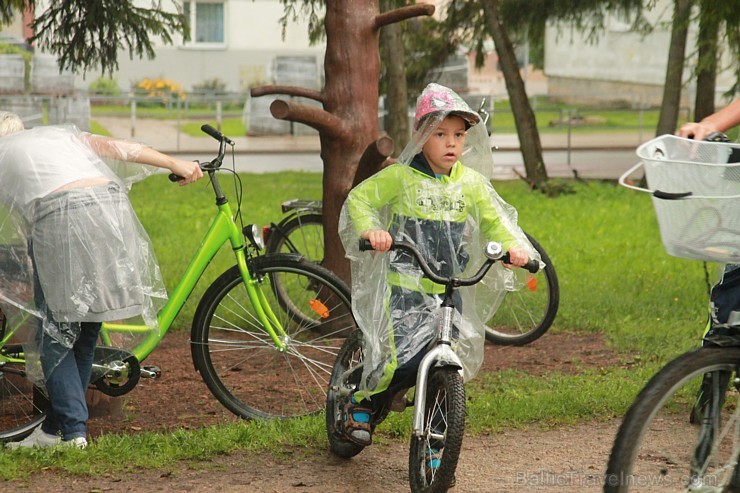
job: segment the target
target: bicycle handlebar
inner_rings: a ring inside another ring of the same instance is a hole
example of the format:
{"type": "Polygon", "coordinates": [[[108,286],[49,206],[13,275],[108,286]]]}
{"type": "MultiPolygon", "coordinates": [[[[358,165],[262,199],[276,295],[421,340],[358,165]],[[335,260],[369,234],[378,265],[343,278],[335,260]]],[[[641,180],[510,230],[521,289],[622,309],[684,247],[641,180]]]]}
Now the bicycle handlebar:
{"type": "MultiPolygon", "coordinates": [[[[489,242],[486,246],[485,254],[487,259],[475,274],[471,277],[463,279],[457,279],[439,276],[431,270],[428,264],[414,244],[404,241],[398,241],[394,240],[390,250],[398,249],[405,250],[411,253],[417,260],[426,277],[438,284],[442,284],[446,285],[453,283],[458,286],[470,286],[476,284],[482,279],[493,264],[499,260],[509,264],[509,253],[503,253],[501,244],[496,242],[489,242]]],[[[521,267],[532,273],[537,273],[540,268],[540,263],[534,259],[530,259],[527,264],[521,267]]],[[[365,239],[359,239],[359,251],[366,251],[373,250],[372,246],[369,240],[365,239]]]]}
{"type": "MultiPolygon", "coordinates": [[[[219,147],[218,156],[207,164],[198,163],[203,171],[216,171],[221,166],[225,153],[225,145],[228,144],[234,146],[235,144],[232,140],[210,125],[205,124],[201,126],[201,130],[215,139],[219,141],[220,145],[219,147]]],[[[171,172],[168,177],[170,181],[177,182],[183,179],[183,178],[171,172]]]]}

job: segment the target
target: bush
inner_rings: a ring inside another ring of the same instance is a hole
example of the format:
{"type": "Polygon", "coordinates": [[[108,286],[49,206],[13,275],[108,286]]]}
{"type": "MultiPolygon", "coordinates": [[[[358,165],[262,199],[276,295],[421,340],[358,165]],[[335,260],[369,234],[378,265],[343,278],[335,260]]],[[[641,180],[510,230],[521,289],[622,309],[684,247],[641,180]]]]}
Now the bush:
{"type": "Polygon", "coordinates": [[[145,78],[134,85],[134,94],[138,100],[144,99],[146,103],[154,104],[161,103],[169,107],[171,106],[173,100],[184,100],[186,96],[185,92],[179,83],[167,79],[159,78],[153,79],[145,78]]]}
{"type": "Polygon", "coordinates": [[[104,77],[100,77],[89,85],[88,89],[91,94],[110,97],[117,97],[121,95],[121,89],[116,81],[110,78],[104,77]]]}

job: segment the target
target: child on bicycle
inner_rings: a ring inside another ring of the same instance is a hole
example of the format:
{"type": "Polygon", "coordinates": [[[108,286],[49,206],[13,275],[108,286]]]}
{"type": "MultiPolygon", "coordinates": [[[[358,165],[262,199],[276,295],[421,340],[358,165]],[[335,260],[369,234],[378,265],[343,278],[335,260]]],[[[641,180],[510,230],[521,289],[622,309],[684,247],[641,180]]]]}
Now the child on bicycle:
{"type": "MultiPolygon", "coordinates": [[[[13,113],[0,112],[0,240],[13,242],[18,272],[12,283],[0,275],[0,299],[6,312],[8,306],[32,315],[23,340],[29,378],[46,387],[49,403],[45,421],[24,440],[7,444],[8,448],[66,446],[85,448],[88,416],[85,393],[90,380],[96,343],[102,322],[141,316],[147,323],[156,323],[156,314],[166,295],[152,246],[128,199],[126,185],[136,178],[130,174],[136,167],[121,168],[117,171],[129,175],[127,181],[118,176],[108,164],[139,163],[168,169],[182,178],[181,184],[193,183],[204,175],[197,163],[168,156],[137,143],[84,133],[71,126],[47,126],[26,130],[21,119],[13,113]]],[[[138,178],[151,173],[138,166],[138,178]]]]}
{"type": "MultiPolygon", "coordinates": [[[[352,267],[352,305],[359,326],[365,337],[363,376],[359,388],[344,407],[342,429],[348,440],[364,446],[372,443],[372,415],[393,398],[403,396],[404,390],[414,386],[418,366],[436,332],[435,318],[444,288],[425,277],[409,254],[394,250],[388,254],[358,252],[358,239],[368,239],[376,252],[387,252],[395,238],[414,243],[437,273],[443,276],[461,276],[469,265],[472,271],[481,266],[483,246],[489,241],[498,241],[509,254],[512,265],[522,266],[537,255],[516,223],[516,211],[497,195],[489,179],[492,167],[489,137],[478,116],[457,93],[438,84],[429,84],[417,99],[413,139],[395,162],[360,184],[350,192],[342,210],[339,232],[352,267]]],[[[465,377],[470,379],[480,367],[484,340],[482,320],[490,318],[506,289],[513,289],[515,282],[513,270],[496,267],[488,277],[474,289],[456,291],[456,306],[465,308],[455,321],[456,351],[463,361],[465,377]]]]}

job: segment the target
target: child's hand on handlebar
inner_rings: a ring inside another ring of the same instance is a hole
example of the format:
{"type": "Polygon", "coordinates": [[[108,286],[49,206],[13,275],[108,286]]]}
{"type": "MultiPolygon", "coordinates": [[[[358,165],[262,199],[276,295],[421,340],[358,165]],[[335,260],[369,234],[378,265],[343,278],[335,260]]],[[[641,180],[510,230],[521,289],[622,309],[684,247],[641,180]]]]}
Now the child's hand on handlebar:
{"type": "Polygon", "coordinates": [[[362,233],[361,238],[369,240],[374,250],[380,252],[388,251],[391,247],[393,242],[391,235],[387,231],[383,230],[369,230],[362,233]]]}
{"type": "Polygon", "coordinates": [[[508,252],[510,261],[509,265],[513,265],[518,267],[522,267],[529,261],[529,257],[525,250],[521,248],[517,247],[511,247],[508,252]]]}

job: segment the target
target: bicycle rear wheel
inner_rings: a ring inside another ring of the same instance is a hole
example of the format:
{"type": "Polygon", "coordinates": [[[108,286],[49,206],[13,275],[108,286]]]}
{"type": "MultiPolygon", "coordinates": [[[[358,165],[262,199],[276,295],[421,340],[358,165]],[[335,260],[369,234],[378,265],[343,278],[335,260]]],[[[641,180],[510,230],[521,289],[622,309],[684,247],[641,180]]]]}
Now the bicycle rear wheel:
{"type": "Polygon", "coordinates": [[[294,216],[290,219],[277,225],[277,230],[271,232],[265,250],[267,254],[286,253],[299,253],[312,262],[322,264],[324,257],[324,237],[322,217],[321,213],[302,213],[294,216]]]}
{"type": "Polygon", "coordinates": [[[409,477],[410,485],[412,493],[445,493],[453,483],[463,439],[464,432],[466,405],[464,384],[462,376],[456,368],[444,367],[433,370],[428,381],[422,437],[411,437],[409,459],[409,477]],[[439,461],[435,464],[430,464],[431,461],[439,461]]]}
{"type": "Polygon", "coordinates": [[[507,293],[501,305],[494,315],[486,324],[486,339],[493,343],[501,345],[522,345],[527,344],[541,337],[551,326],[557,313],[559,302],[559,286],[556,272],[546,251],[533,237],[526,233],[525,234],[547,267],[535,274],[526,273],[527,279],[526,286],[520,290],[507,293]]]}
{"type": "MultiPolygon", "coordinates": [[[[5,363],[0,365],[0,442],[16,441],[24,438],[43,422],[48,404],[48,399],[42,390],[31,382],[27,377],[24,363],[5,363]]],[[[6,356],[21,356],[22,349],[20,345],[3,347],[6,356]]]]}
{"type": "Polygon", "coordinates": [[[661,491],[709,492],[739,491],[738,455],[740,451],[740,396],[737,372],[740,361],[740,348],[703,348],[683,354],[671,362],[653,376],[640,393],[625,416],[617,434],[608,462],[604,491],[610,493],[661,491]],[[702,397],[698,392],[706,374],[709,384],[705,389],[704,406],[696,407],[697,399],[702,397]],[[690,419],[696,408],[701,414],[698,420],[690,419]]]}
{"type": "Polygon", "coordinates": [[[351,310],[349,289],[337,276],[320,266],[285,255],[252,258],[249,262],[250,272],[264,295],[270,310],[275,314],[286,333],[281,340],[285,347],[281,350],[268,334],[248,297],[241,274],[236,266],[226,271],[207,290],[197,308],[192,329],[192,354],[196,367],[210,390],[226,408],[241,417],[263,419],[292,417],[316,413],[324,408],[331,369],[344,339],[356,326],[351,310]],[[301,315],[286,309],[276,293],[278,278],[281,289],[290,296],[291,303],[300,308],[301,315]]]}

